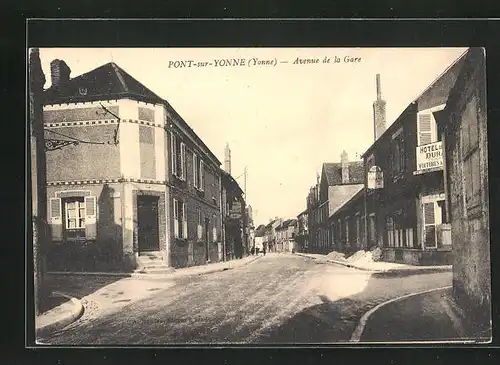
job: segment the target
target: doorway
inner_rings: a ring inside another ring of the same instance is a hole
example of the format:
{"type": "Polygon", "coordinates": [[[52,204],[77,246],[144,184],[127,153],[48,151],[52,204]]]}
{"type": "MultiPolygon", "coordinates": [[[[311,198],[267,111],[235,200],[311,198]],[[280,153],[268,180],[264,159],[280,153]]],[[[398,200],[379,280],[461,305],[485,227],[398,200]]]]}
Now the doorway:
{"type": "Polygon", "coordinates": [[[159,197],[143,195],[137,197],[137,216],[138,238],[138,249],[139,253],[142,252],[159,251],[159,222],[158,207],[159,197]]]}

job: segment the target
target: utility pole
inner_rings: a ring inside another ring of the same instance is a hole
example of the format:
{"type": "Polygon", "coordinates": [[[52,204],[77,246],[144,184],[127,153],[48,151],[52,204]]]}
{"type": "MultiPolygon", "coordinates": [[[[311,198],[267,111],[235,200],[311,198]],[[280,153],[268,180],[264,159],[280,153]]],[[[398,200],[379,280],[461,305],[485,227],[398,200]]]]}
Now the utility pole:
{"type": "Polygon", "coordinates": [[[244,173],[244,190],[245,200],[248,205],[247,192],[247,166],[245,166],[244,173]]]}
{"type": "Polygon", "coordinates": [[[45,83],[45,77],[41,65],[38,47],[31,50],[29,57],[29,87],[30,109],[30,135],[31,159],[28,165],[31,170],[32,215],[33,243],[34,296],[35,311],[35,315],[38,315],[40,311],[40,303],[45,293],[43,283],[44,275],[44,262],[45,242],[48,237],[47,220],[46,165],[45,145],[43,123],[43,103],[42,99],[43,87],[45,83]]]}

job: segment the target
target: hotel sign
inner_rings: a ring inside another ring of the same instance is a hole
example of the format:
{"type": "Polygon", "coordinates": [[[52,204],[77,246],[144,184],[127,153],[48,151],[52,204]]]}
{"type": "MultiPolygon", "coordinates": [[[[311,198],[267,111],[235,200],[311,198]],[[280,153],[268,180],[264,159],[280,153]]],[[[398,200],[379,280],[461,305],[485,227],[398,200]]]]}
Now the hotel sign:
{"type": "Polygon", "coordinates": [[[423,173],[432,171],[443,170],[443,162],[442,141],[432,143],[421,146],[416,146],[416,157],[417,169],[414,173],[423,173]]]}

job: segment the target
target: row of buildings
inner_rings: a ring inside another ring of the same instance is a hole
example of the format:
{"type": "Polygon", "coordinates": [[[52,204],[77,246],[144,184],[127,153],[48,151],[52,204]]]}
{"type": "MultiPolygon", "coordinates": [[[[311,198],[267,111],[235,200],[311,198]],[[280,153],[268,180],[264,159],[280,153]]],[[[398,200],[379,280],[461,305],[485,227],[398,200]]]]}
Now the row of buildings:
{"type": "Polygon", "coordinates": [[[47,250],[48,266],[53,269],[113,269],[120,270],[176,268],[197,265],[240,257],[247,255],[252,229],[251,208],[247,207],[244,193],[231,174],[231,150],[226,145],[224,170],[218,159],[188,124],[168,102],[151,91],[113,62],[107,64],[74,78],[70,78],[70,68],[63,60],[53,60],[51,64],[52,86],[43,92],[43,122],[45,135],[48,215],[52,243],[47,250]]]}
{"type": "Polygon", "coordinates": [[[300,251],[323,253],[338,251],[348,253],[361,249],[382,248],[384,261],[397,262],[419,265],[453,264],[453,288],[458,301],[484,318],[489,318],[490,290],[488,163],[487,151],[485,53],[482,48],[471,48],[460,57],[411,103],[390,126],[386,129],[385,102],[381,95],[380,76],[376,78],[377,99],[373,104],[374,126],[374,142],[361,157],[361,161],[349,161],[346,153],[342,154],[340,163],[323,163],[321,174],[307,196],[307,209],[299,214],[297,240],[300,251]]]}
{"type": "Polygon", "coordinates": [[[298,220],[294,218],[292,219],[286,219],[274,217],[267,225],[261,224],[255,230],[255,247],[261,250],[265,249],[270,252],[295,252],[297,249],[296,237],[298,233],[298,220]]]}

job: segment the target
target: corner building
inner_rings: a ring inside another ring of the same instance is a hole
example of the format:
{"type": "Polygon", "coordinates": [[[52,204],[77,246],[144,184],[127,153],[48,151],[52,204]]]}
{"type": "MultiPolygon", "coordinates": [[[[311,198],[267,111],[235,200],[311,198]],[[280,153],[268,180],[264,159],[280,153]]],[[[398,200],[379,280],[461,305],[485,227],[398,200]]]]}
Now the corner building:
{"type": "Polygon", "coordinates": [[[132,270],[145,267],[150,260],[166,267],[183,267],[216,260],[221,235],[219,162],[202,141],[167,102],[152,92],[114,63],[109,63],[70,80],[70,70],[63,60],[54,60],[51,64],[52,87],[44,91],[44,119],[47,154],[47,176],[48,214],[53,245],[49,248],[49,267],[58,270],[132,270]]]}

